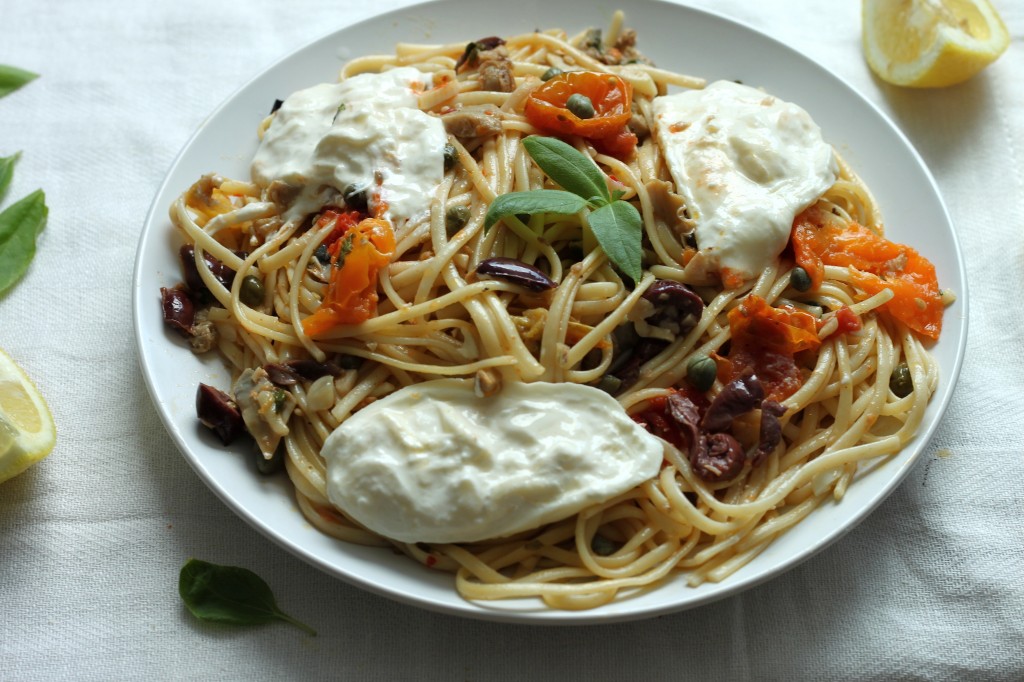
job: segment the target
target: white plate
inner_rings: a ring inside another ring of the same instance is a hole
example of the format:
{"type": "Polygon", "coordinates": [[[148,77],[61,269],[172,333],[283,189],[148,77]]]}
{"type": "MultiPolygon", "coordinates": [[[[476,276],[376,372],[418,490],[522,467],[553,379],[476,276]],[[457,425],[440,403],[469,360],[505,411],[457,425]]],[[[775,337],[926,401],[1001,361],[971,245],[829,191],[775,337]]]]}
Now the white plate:
{"type": "Polygon", "coordinates": [[[967,323],[967,294],[963,262],[953,228],[932,177],[910,143],[881,112],[827,70],[771,38],[721,16],[681,6],[637,0],[607,2],[521,0],[512,11],[472,0],[443,0],[381,15],[323,38],[280,61],[240,89],[211,115],[180,153],[156,195],[141,235],[134,278],[134,318],[141,362],[149,390],[168,431],[197,473],[235,512],[273,540],[315,566],[363,588],[422,607],[475,618],[551,624],[619,621],[653,616],[710,602],[763,582],[813,555],[856,525],[900,483],[922,451],[949,402],[964,352],[967,323]],[[638,29],[640,49],[662,67],[713,79],[738,79],[805,107],[845,158],[870,186],[881,205],[890,238],[914,245],[936,265],[941,285],[955,289],[960,299],[945,315],[945,330],[934,350],[943,372],[919,436],[897,456],[852,485],[842,503],[823,506],[725,582],[689,588],[678,578],[649,591],[590,611],[558,613],[533,600],[473,604],[456,595],[451,576],[425,568],[386,549],[367,548],[336,541],[314,530],[300,515],[285,476],[265,478],[256,474],[250,456],[227,451],[195,420],[194,397],[198,381],[225,387],[229,378],[216,358],[197,358],[162,323],[158,289],[181,281],[173,245],[178,243],[166,211],[173,200],[202,174],[214,170],[228,177],[248,179],[248,164],[257,146],[255,130],[275,99],[319,82],[334,81],[341,63],[356,56],[391,52],[396,43],[466,41],[495,33],[509,35],[544,27],[561,27],[572,33],[590,26],[604,26],[615,8],[625,9],[628,25],[638,29]]]}

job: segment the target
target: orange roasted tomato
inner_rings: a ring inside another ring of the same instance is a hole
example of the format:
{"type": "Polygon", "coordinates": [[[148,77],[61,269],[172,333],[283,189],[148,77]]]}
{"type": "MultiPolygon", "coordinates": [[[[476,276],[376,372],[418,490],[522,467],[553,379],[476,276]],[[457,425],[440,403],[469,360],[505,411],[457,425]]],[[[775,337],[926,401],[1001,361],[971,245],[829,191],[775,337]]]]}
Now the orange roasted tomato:
{"type": "Polygon", "coordinates": [[[727,314],[732,338],[728,357],[717,357],[720,381],[727,383],[752,370],[761,382],[769,399],[780,401],[790,396],[803,385],[803,375],[795,360],[795,354],[816,349],[822,344],[817,333],[817,321],[813,316],[788,305],[773,307],[757,295],[749,295],[727,314]]]}
{"type": "Polygon", "coordinates": [[[532,125],[552,133],[564,135],[575,135],[594,141],[604,141],[604,149],[619,156],[631,153],[636,144],[636,137],[624,128],[631,118],[632,86],[614,74],[584,71],[574,71],[564,73],[551,79],[532,92],[526,100],[525,115],[532,125]],[[586,96],[593,106],[594,114],[588,118],[581,118],[566,107],[569,98],[577,94],[586,96]]]}
{"type": "Polygon", "coordinates": [[[881,307],[881,311],[902,322],[911,329],[929,338],[937,339],[941,331],[943,307],[934,266],[913,248],[890,241],[854,222],[844,223],[833,220],[818,207],[810,207],[795,218],[792,234],[793,249],[797,263],[807,271],[815,288],[822,283],[825,265],[852,267],[852,283],[870,296],[888,288],[894,292],[893,298],[881,307]]]}
{"type": "Polygon", "coordinates": [[[378,298],[377,289],[377,276],[379,271],[389,263],[396,247],[395,237],[392,228],[386,220],[375,218],[366,218],[346,229],[328,248],[331,265],[331,272],[327,293],[316,312],[303,320],[303,331],[310,336],[315,336],[341,324],[358,324],[375,315],[378,298]]]}

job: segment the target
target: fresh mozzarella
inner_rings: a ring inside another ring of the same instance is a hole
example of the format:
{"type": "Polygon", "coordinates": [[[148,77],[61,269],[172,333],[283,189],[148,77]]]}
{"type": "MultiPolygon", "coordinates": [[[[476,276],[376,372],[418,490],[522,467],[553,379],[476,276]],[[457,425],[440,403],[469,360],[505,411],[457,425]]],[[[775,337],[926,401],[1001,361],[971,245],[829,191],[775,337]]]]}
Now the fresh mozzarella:
{"type": "Polygon", "coordinates": [[[346,420],[327,438],[321,452],[327,464],[327,494],[332,503],[374,532],[404,542],[468,542],[505,536],[568,517],[589,506],[612,498],[657,475],[663,460],[663,442],[635,423],[612,397],[594,388],[575,384],[511,383],[493,397],[477,398],[471,381],[444,379],[409,386],[367,406],[346,420]]]}
{"type": "Polygon", "coordinates": [[[283,102],[262,140],[251,167],[254,180],[266,186],[276,180],[303,190],[290,208],[287,217],[298,218],[321,207],[324,186],[341,192],[351,184],[370,187],[378,212],[390,218],[409,218],[426,212],[437,187],[443,178],[443,152],[447,137],[441,120],[417,109],[417,95],[432,84],[432,76],[411,67],[403,67],[377,74],[360,74],[336,84],[321,84],[294,93],[283,102]]]}
{"type": "Polygon", "coordinates": [[[838,168],[833,149],[823,140],[820,129],[804,109],[750,87],[727,81],[716,81],[706,88],[655,98],[653,104],[657,140],[679,194],[683,196],[695,224],[697,247],[714,269],[727,270],[745,280],[755,277],[786,247],[794,217],[813,202],[836,181],[838,168]]]}

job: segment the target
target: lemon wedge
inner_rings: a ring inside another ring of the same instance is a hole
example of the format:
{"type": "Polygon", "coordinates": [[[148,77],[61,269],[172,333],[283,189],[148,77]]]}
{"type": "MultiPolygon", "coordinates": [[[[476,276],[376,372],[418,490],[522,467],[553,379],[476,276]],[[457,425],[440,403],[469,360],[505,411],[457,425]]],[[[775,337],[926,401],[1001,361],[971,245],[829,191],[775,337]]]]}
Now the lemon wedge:
{"type": "Polygon", "coordinates": [[[43,398],[28,377],[6,353],[0,350],[0,483],[20,474],[31,465],[47,456],[55,445],[56,431],[52,416],[43,398]]]}
{"type": "Polygon", "coordinates": [[[945,87],[965,81],[1000,56],[1009,44],[1009,34],[1000,16],[988,0],[862,0],[863,46],[869,66],[881,79],[896,85],[914,87],[945,87]]]}

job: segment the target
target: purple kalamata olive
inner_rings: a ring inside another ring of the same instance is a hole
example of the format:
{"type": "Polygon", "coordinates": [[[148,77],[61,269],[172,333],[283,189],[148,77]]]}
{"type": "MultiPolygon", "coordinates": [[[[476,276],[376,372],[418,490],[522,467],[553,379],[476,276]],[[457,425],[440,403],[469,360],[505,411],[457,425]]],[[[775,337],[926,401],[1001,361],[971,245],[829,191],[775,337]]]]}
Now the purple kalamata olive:
{"type": "Polygon", "coordinates": [[[304,379],[313,381],[329,374],[334,377],[340,376],[342,368],[334,362],[327,362],[323,363],[310,359],[300,359],[285,362],[284,365],[304,379]]]}
{"type": "Polygon", "coordinates": [[[275,363],[268,363],[262,367],[267,373],[268,379],[274,384],[278,386],[291,386],[297,384],[300,378],[297,372],[293,369],[283,364],[275,363]]]}
{"type": "Polygon", "coordinates": [[[479,274],[486,275],[499,278],[535,291],[541,291],[555,288],[557,283],[536,267],[515,259],[502,257],[496,257],[482,260],[475,271],[479,274]]]}
{"type": "Polygon", "coordinates": [[[234,400],[226,393],[206,384],[200,383],[196,395],[196,410],[199,421],[216,433],[224,445],[230,444],[244,429],[244,423],[240,412],[234,400]]]}
{"type": "Polygon", "coordinates": [[[651,317],[651,321],[656,324],[662,318],[668,318],[682,321],[691,316],[699,320],[705,307],[703,300],[697,294],[684,284],[670,280],[657,280],[642,294],[644,298],[663,311],[651,317]],[[675,311],[669,314],[668,310],[675,311]]]}
{"type": "Polygon", "coordinates": [[[764,400],[761,405],[761,419],[759,433],[759,444],[752,462],[752,466],[757,466],[772,453],[781,441],[782,437],[782,429],[780,418],[786,411],[786,407],[776,401],[764,400]]]}
{"type": "Polygon", "coordinates": [[[695,474],[704,481],[713,482],[726,481],[736,477],[742,469],[745,461],[745,453],[740,443],[731,435],[724,433],[713,433],[706,436],[702,445],[696,452],[691,454],[690,462],[695,474]]]}
{"type": "MultiPolygon", "coordinates": [[[[193,244],[187,244],[182,246],[179,252],[181,260],[185,282],[189,289],[196,294],[208,290],[199,273],[195,261],[195,249],[193,244]]],[[[225,288],[230,289],[236,272],[225,265],[219,260],[205,251],[203,257],[212,274],[225,288]]]]}
{"type": "Polygon", "coordinates": [[[764,391],[762,385],[755,375],[748,373],[728,383],[714,399],[703,417],[701,428],[706,431],[724,431],[730,428],[735,418],[758,407],[764,398],[764,391]]]}
{"type": "Polygon", "coordinates": [[[184,290],[176,288],[161,288],[163,317],[165,324],[175,329],[185,337],[191,336],[194,322],[195,310],[192,300],[184,290]]]}

